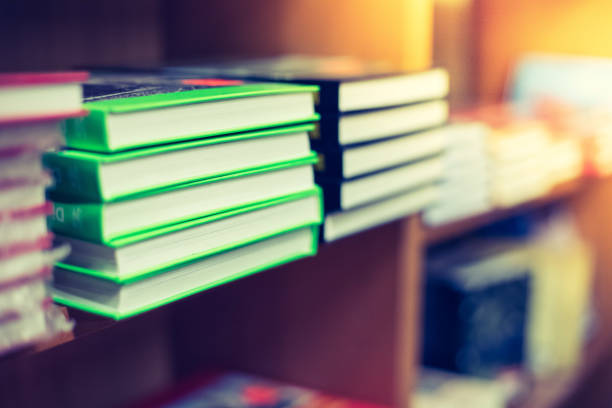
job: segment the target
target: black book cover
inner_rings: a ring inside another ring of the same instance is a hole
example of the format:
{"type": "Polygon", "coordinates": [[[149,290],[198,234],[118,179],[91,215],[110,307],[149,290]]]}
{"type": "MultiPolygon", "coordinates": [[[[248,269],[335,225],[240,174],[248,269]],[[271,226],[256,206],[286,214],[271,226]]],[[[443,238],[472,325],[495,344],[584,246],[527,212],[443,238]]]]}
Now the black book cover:
{"type": "Polygon", "coordinates": [[[191,75],[206,75],[230,78],[240,78],[258,81],[289,82],[310,85],[318,85],[320,89],[317,111],[323,114],[339,114],[339,87],[341,83],[352,82],[406,75],[408,73],[392,70],[384,63],[368,61],[362,61],[349,57],[328,57],[288,56],[272,58],[216,62],[205,62],[200,64],[170,67],[166,68],[167,72],[191,75]]]}
{"type": "Polygon", "coordinates": [[[156,72],[152,70],[139,72],[138,70],[119,69],[115,70],[110,68],[98,71],[93,70],[88,81],[83,84],[83,102],[92,102],[106,100],[175,93],[202,89],[243,86],[249,82],[236,79],[202,78],[190,78],[156,72]]]}
{"type": "MultiPolygon", "coordinates": [[[[492,264],[489,268],[455,273],[455,268],[467,262],[469,247],[455,247],[467,252],[452,258],[448,266],[427,271],[425,287],[425,302],[423,310],[424,339],[423,344],[423,363],[428,366],[478,376],[493,376],[505,368],[523,365],[525,356],[524,351],[526,346],[528,310],[531,282],[529,266],[525,264],[517,264],[505,274],[500,274],[499,265],[492,264]]],[[[478,261],[478,257],[471,260],[478,261]]]]}

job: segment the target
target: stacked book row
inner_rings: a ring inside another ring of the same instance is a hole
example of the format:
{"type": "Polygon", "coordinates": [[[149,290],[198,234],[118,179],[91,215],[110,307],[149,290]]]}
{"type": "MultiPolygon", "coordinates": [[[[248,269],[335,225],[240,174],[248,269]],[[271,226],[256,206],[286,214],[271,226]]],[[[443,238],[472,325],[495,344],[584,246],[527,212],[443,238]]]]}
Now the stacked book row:
{"type": "Polygon", "coordinates": [[[73,250],[66,260],[58,264],[54,276],[54,299],[60,303],[118,319],[136,314],[220,284],[293,260],[316,253],[322,210],[321,194],[314,182],[313,167],[317,156],[310,150],[308,133],[315,127],[310,123],[318,118],[313,109],[316,87],[223,80],[193,80],[163,76],[96,74],[84,86],[84,98],[88,116],[71,120],[66,125],[66,149],[44,155],[45,165],[58,175],[58,182],[48,191],[56,209],[50,222],[59,242],[69,244],[73,250]]]}
{"type": "Polygon", "coordinates": [[[45,199],[45,188],[53,181],[42,166],[41,155],[45,150],[56,148],[60,145],[62,137],[61,126],[65,118],[83,115],[80,82],[88,78],[86,73],[75,72],[39,75],[11,74],[0,74],[0,354],[50,337],[71,327],[62,313],[53,305],[46,283],[50,278],[54,262],[66,255],[67,247],[52,248],[52,236],[47,229],[46,216],[52,212],[52,205],[45,199]]]}
{"type": "Polygon", "coordinates": [[[445,170],[441,186],[442,190],[439,201],[425,211],[425,221],[432,226],[478,214],[491,208],[510,207],[546,195],[557,186],[586,175],[606,175],[609,165],[604,156],[606,142],[612,144],[612,137],[607,136],[601,121],[597,125],[598,137],[590,136],[571,125],[574,121],[566,120],[561,123],[548,117],[529,116],[521,115],[516,107],[505,105],[482,107],[452,114],[449,136],[444,154],[445,170]],[[603,154],[593,154],[594,150],[603,154]],[[597,143],[598,148],[592,148],[597,143]]]}

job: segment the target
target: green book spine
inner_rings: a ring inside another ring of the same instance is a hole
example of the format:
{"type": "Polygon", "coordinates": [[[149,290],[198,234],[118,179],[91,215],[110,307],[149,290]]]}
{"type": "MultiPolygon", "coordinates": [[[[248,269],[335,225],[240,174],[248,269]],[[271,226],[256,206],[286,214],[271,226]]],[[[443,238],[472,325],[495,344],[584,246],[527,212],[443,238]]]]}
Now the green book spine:
{"type": "Polygon", "coordinates": [[[105,238],[102,225],[103,215],[103,206],[100,204],[74,204],[53,202],[54,212],[52,216],[48,217],[48,224],[50,229],[54,232],[69,236],[97,242],[103,242],[105,238]]]}
{"type": "Polygon", "coordinates": [[[65,126],[65,131],[66,145],[74,148],[87,150],[109,152],[110,148],[108,144],[106,121],[106,112],[94,109],[90,109],[89,115],[85,117],[66,119],[65,126]]]}
{"type": "Polygon", "coordinates": [[[67,197],[77,197],[81,200],[98,201],[103,201],[102,192],[99,183],[99,163],[93,160],[83,159],[58,155],[53,153],[47,153],[43,155],[43,163],[52,173],[54,177],[54,185],[49,189],[52,193],[67,197]]]}

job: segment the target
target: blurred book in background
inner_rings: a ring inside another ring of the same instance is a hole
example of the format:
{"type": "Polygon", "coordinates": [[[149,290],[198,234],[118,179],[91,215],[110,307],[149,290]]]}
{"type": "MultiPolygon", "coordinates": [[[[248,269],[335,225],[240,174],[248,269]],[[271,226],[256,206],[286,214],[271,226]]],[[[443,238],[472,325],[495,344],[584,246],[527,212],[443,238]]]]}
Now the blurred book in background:
{"type": "Polygon", "coordinates": [[[424,213],[424,221],[429,225],[438,225],[481,213],[491,208],[490,177],[490,167],[487,146],[487,138],[490,131],[488,127],[481,122],[473,121],[452,121],[444,133],[446,148],[442,155],[444,169],[440,187],[441,191],[440,195],[433,205],[427,208],[424,213]]]}
{"type": "Polygon", "coordinates": [[[81,84],[89,75],[84,72],[56,72],[52,73],[34,73],[0,74],[0,289],[0,354],[37,342],[49,339],[56,334],[70,329],[71,325],[57,307],[52,304],[46,285],[54,262],[68,255],[68,247],[52,248],[52,236],[47,229],[46,216],[54,211],[52,205],[45,200],[45,189],[52,181],[42,165],[41,156],[46,150],[58,147],[62,139],[61,127],[66,118],[83,115],[81,96],[81,84]]]}
{"type": "Polygon", "coordinates": [[[471,240],[434,249],[429,255],[424,316],[424,330],[423,361],[425,365],[466,374],[488,377],[494,377],[504,370],[520,367],[527,373],[544,376],[575,369],[580,360],[590,317],[590,306],[589,302],[593,269],[588,247],[576,231],[570,218],[562,213],[543,221],[541,217],[521,218],[528,223],[529,228],[489,228],[486,239],[476,237],[471,240]]]}
{"type": "Polygon", "coordinates": [[[148,400],[135,404],[131,408],[151,408],[155,407],[164,408],[256,408],[283,408],[287,407],[300,408],[382,408],[384,406],[331,395],[315,390],[300,387],[247,374],[234,372],[215,373],[203,374],[148,400]]]}
{"type": "Polygon", "coordinates": [[[506,408],[515,395],[521,390],[522,386],[520,379],[514,375],[502,375],[497,378],[487,379],[427,368],[421,368],[418,372],[418,382],[412,398],[412,407],[417,408],[449,408],[462,407],[485,408],[506,408]]]}

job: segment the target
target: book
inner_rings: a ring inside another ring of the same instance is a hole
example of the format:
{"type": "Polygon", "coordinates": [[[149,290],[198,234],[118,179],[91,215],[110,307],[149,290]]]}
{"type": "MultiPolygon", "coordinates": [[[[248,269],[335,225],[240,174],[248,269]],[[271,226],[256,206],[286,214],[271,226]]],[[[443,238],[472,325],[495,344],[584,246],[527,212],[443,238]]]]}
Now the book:
{"type": "Polygon", "coordinates": [[[323,187],[325,194],[325,208],[327,212],[342,210],[347,210],[404,192],[426,184],[430,184],[438,181],[442,175],[443,168],[442,161],[438,155],[420,161],[348,180],[331,180],[317,179],[317,183],[323,187]]]}
{"type": "Polygon", "coordinates": [[[13,156],[19,153],[30,152],[40,152],[60,146],[64,141],[62,126],[63,121],[56,119],[37,119],[12,124],[0,123],[0,158],[9,157],[13,156]]]}
{"type": "Polygon", "coordinates": [[[533,54],[522,55],[511,73],[508,83],[507,96],[513,102],[519,104],[523,112],[534,113],[537,109],[538,104],[545,100],[552,100],[567,104],[571,106],[584,108],[603,107],[609,108],[611,103],[612,83],[609,78],[612,73],[612,59],[602,57],[555,54],[533,54]]]}
{"type": "Polygon", "coordinates": [[[341,148],[336,150],[324,150],[318,152],[319,160],[315,166],[315,171],[326,178],[347,179],[397,166],[420,159],[441,153],[446,145],[445,138],[445,128],[438,128],[428,131],[410,134],[372,143],[366,143],[354,146],[341,148]]]}
{"type": "Polygon", "coordinates": [[[322,211],[321,194],[318,188],[273,200],[193,220],[114,241],[108,246],[60,236],[55,237],[60,242],[70,245],[72,252],[64,261],[57,265],[63,268],[118,282],[125,282],[207,256],[307,225],[319,225],[322,221],[322,211]]]}
{"type": "Polygon", "coordinates": [[[320,122],[320,131],[312,134],[312,145],[315,150],[321,151],[338,149],[346,146],[360,143],[376,141],[436,127],[444,124],[448,117],[448,103],[443,100],[435,100],[403,106],[353,113],[337,116],[323,116],[320,122]]]}
{"type": "Polygon", "coordinates": [[[232,61],[200,65],[170,67],[166,70],[173,73],[203,75],[212,75],[228,77],[310,84],[320,86],[320,95],[317,109],[321,112],[332,113],[356,111],[403,105],[420,101],[444,98],[449,91],[449,81],[448,74],[444,69],[436,68],[428,70],[411,72],[395,72],[375,62],[361,61],[354,59],[347,64],[345,60],[332,57],[287,56],[260,59],[232,61]]]}
{"type": "Polygon", "coordinates": [[[487,377],[496,375],[503,369],[524,365],[527,342],[527,328],[531,282],[531,268],[528,249],[522,244],[508,240],[489,239],[465,241],[458,245],[432,252],[428,258],[425,304],[423,310],[424,333],[423,350],[423,363],[428,366],[468,374],[487,377]]]}
{"type": "Polygon", "coordinates": [[[263,378],[248,374],[228,371],[216,372],[211,371],[200,374],[173,388],[135,404],[131,408],[151,408],[155,407],[176,408],[301,408],[384,408],[384,406],[331,395],[318,391],[263,378]]]}
{"type": "Polygon", "coordinates": [[[0,293],[0,316],[17,310],[24,311],[29,311],[38,308],[43,301],[48,298],[45,282],[39,279],[33,282],[28,282],[4,289],[0,293]]]}
{"type": "Polygon", "coordinates": [[[47,234],[47,229],[46,216],[51,210],[50,206],[45,206],[36,215],[28,216],[15,217],[10,220],[0,222],[0,247],[4,248],[24,242],[34,241],[38,238],[47,234]]]}
{"type": "Polygon", "coordinates": [[[254,203],[272,199],[289,194],[312,189],[314,185],[312,165],[316,160],[314,154],[306,158],[290,162],[179,185],[160,189],[144,194],[131,196],[121,200],[105,203],[85,203],[62,201],[61,197],[51,196],[54,201],[54,216],[50,218],[51,229],[57,233],[94,242],[104,243],[136,233],[229,210],[254,203]]]}
{"type": "Polygon", "coordinates": [[[439,188],[435,185],[427,185],[389,198],[348,210],[326,214],[324,221],[323,232],[323,238],[327,243],[361,231],[384,224],[403,217],[421,211],[435,200],[439,192],[439,188]]]}
{"type": "Polygon", "coordinates": [[[15,180],[26,181],[39,179],[44,172],[40,156],[40,153],[31,151],[13,151],[12,154],[5,154],[4,157],[0,157],[0,181],[15,180]]]}
{"type": "Polygon", "coordinates": [[[59,260],[66,256],[68,248],[64,246],[60,246],[56,248],[50,248],[51,242],[50,238],[44,241],[35,242],[36,246],[27,251],[0,258],[0,287],[13,287],[32,280],[39,280],[50,275],[52,265],[59,260]]]}
{"type": "Polygon", "coordinates": [[[498,378],[482,378],[429,368],[421,368],[419,373],[418,384],[413,394],[411,405],[416,408],[442,408],[465,407],[492,408],[505,408],[512,405],[513,399],[526,385],[518,375],[502,375],[498,378]]]}
{"type": "Polygon", "coordinates": [[[54,301],[68,306],[109,317],[117,320],[129,317],[228,282],[316,253],[318,236],[318,227],[304,227],[234,249],[216,254],[194,262],[126,284],[119,283],[57,267],[54,274],[52,292],[54,301]]]}
{"type": "Polygon", "coordinates": [[[313,129],[313,125],[306,125],[243,133],[176,143],[108,154],[75,150],[65,150],[47,153],[42,157],[46,167],[53,173],[55,182],[49,191],[63,197],[73,197],[83,200],[95,202],[113,201],[128,196],[184,183],[241,172],[253,170],[276,163],[288,162],[306,157],[311,154],[307,132],[313,129]]]}
{"type": "Polygon", "coordinates": [[[90,113],[85,117],[68,120],[66,124],[66,145],[72,148],[102,152],[113,152],[127,149],[251,130],[317,120],[318,116],[314,112],[314,97],[317,87],[313,86],[267,83],[252,83],[239,80],[226,80],[206,78],[193,78],[189,79],[147,74],[101,74],[92,76],[84,86],[84,106],[90,113]]]}
{"type": "Polygon", "coordinates": [[[89,77],[87,72],[52,72],[42,73],[0,73],[0,124],[19,123],[32,120],[51,119],[60,119],[70,116],[81,115],[83,112],[81,104],[82,95],[81,90],[81,83],[89,77]]]}
{"type": "Polygon", "coordinates": [[[0,180],[0,214],[11,213],[18,210],[44,204],[46,199],[45,194],[46,188],[50,181],[48,176],[41,174],[37,179],[21,180],[0,180]]]}

